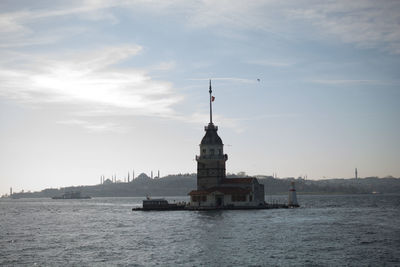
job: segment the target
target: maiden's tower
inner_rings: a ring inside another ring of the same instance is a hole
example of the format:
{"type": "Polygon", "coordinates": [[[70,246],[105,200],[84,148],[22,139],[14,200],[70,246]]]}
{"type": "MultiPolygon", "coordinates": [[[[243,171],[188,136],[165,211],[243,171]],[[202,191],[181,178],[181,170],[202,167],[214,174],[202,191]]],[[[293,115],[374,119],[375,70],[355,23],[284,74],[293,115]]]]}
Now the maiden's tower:
{"type": "Polygon", "coordinates": [[[212,104],[214,100],[212,93],[211,80],[209,88],[210,120],[209,124],[205,128],[205,134],[200,143],[200,155],[196,156],[197,166],[197,190],[194,190],[189,193],[191,199],[189,208],[197,209],[198,208],[212,208],[257,207],[265,205],[264,196],[264,185],[260,184],[256,178],[249,177],[241,178],[226,178],[226,162],[229,156],[223,152],[223,143],[218,134],[218,127],[212,123],[212,104]]]}

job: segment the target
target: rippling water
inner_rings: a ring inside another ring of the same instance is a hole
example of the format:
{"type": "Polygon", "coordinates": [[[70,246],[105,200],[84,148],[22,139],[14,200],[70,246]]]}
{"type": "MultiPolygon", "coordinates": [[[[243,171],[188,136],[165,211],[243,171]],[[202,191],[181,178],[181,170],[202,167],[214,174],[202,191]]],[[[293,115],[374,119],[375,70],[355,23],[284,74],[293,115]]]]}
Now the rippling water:
{"type": "MultiPolygon", "coordinates": [[[[79,266],[123,266],[174,265],[197,266],[299,265],[333,265],[337,266],[350,265],[389,265],[400,266],[400,195],[300,196],[298,198],[302,207],[297,209],[266,210],[204,211],[132,212],[131,207],[141,204],[141,198],[98,198],[87,200],[64,200],[38,199],[0,200],[0,265],[79,266]]],[[[184,196],[169,199],[186,200],[184,196]]]]}

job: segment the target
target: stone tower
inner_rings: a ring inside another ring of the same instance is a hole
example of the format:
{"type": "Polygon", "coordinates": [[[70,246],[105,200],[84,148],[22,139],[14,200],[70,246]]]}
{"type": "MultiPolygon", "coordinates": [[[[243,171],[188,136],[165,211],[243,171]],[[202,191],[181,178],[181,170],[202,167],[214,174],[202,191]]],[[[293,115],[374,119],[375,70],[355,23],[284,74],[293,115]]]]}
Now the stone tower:
{"type": "Polygon", "coordinates": [[[205,131],[206,133],[202,140],[200,144],[200,155],[196,156],[197,166],[197,190],[205,190],[214,187],[219,186],[224,178],[226,178],[226,172],[225,163],[228,158],[227,154],[223,154],[223,144],[221,138],[217,135],[218,127],[213,124],[212,119],[212,103],[214,99],[212,95],[211,80],[210,81],[209,91],[210,97],[210,121],[208,125],[209,126],[205,126],[205,131]]]}

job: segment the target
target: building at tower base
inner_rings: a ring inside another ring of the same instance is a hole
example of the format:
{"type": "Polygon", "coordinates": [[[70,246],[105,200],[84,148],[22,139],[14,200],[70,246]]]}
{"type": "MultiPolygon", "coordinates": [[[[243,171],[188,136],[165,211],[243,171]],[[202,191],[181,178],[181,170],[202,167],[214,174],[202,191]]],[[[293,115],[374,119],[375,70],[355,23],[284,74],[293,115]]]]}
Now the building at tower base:
{"type": "Polygon", "coordinates": [[[191,200],[190,205],[196,207],[240,207],[261,206],[265,204],[264,199],[264,185],[259,183],[256,178],[224,178],[218,186],[212,187],[202,190],[194,190],[189,193],[191,200]]]}

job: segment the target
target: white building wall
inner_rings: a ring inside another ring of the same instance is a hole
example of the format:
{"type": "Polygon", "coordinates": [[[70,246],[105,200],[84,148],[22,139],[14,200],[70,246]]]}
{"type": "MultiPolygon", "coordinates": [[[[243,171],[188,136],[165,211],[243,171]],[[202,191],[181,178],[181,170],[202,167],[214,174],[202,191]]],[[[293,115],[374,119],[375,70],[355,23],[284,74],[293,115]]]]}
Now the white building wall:
{"type": "Polygon", "coordinates": [[[215,196],[211,194],[209,194],[208,196],[207,194],[206,200],[205,202],[201,201],[192,201],[190,202],[190,206],[197,206],[206,207],[215,206],[215,196]]]}

